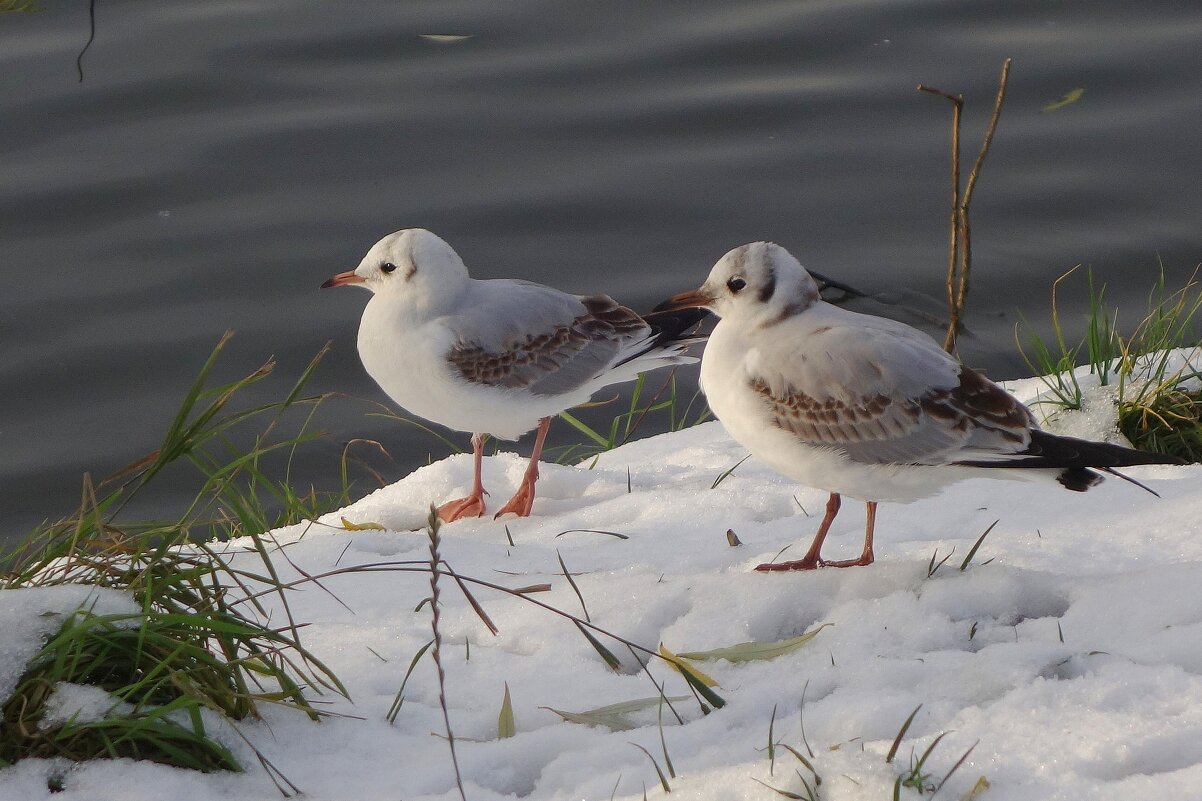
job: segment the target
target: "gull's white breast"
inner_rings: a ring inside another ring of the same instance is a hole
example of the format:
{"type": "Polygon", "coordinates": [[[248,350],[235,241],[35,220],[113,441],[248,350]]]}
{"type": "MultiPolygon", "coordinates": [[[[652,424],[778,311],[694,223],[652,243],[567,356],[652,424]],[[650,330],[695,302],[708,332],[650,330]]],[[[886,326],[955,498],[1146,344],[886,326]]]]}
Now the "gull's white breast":
{"type": "Polygon", "coordinates": [[[446,357],[459,340],[459,335],[450,325],[451,317],[435,317],[423,323],[406,319],[400,306],[377,294],[370,300],[362,316],[358,336],[358,350],[365,369],[390,398],[409,413],[458,431],[488,433],[501,438],[513,440],[535,427],[540,419],[587,401],[597,385],[590,383],[573,392],[557,395],[537,395],[521,389],[479,384],[467,380],[446,357]]]}
{"type": "MultiPolygon", "coordinates": [[[[908,502],[933,495],[949,484],[972,475],[974,471],[946,466],[871,464],[853,461],[842,450],[809,444],[795,434],[776,426],[762,395],[751,387],[757,365],[772,357],[725,319],[720,321],[709,338],[702,363],[700,382],[711,409],[732,437],[758,458],[779,472],[809,486],[863,500],[908,502]]],[[[804,336],[802,314],[776,326],[775,336],[804,336]]]]}

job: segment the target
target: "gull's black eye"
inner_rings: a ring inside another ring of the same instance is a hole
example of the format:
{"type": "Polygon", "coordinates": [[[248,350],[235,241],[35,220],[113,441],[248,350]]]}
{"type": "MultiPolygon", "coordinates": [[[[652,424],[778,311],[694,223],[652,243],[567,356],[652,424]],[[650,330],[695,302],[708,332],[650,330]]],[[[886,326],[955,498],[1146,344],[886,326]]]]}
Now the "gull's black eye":
{"type": "Polygon", "coordinates": [[[397,267],[394,263],[386,262],[381,264],[380,268],[383,272],[387,274],[391,273],[397,269],[397,267]]]}
{"type": "Polygon", "coordinates": [[[746,287],[746,282],[743,278],[735,276],[729,279],[726,285],[731,292],[736,294],[746,287]]]}

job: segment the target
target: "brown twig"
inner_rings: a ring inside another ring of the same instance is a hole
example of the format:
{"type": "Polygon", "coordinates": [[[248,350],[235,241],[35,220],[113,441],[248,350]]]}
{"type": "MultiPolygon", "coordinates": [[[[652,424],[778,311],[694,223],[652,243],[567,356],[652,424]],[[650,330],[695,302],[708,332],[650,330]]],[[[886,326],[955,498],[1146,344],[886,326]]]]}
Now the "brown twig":
{"type": "Polygon", "coordinates": [[[433,644],[432,657],[436,667],[439,686],[439,701],[443,714],[447,737],[457,784],[462,801],[467,800],[457,759],[454,736],[449,719],[449,712],[445,692],[445,674],[441,662],[441,637],[439,627],[440,616],[439,607],[439,590],[438,581],[440,574],[439,528],[440,524],[436,508],[432,505],[430,511],[428,529],[430,544],[430,579],[433,644]]]}
{"type": "MultiPolygon", "coordinates": [[[[959,289],[956,302],[956,310],[962,314],[965,305],[969,283],[971,260],[971,228],[969,218],[969,208],[973,194],[983,163],[991,145],[999,121],[1009,77],[1012,60],[1008,57],[1003,63],[993,110],[981,147],[968,178],[960,204],[960,220],[962,263],[959,289]]],[[[951,332],[954,347],[954,328],[951,332]]]]}
{"type": "Polygon", "coordinates": [[[960,137],[963,102],[963,95],[954,95],[942,90],[920,84],[917,90],[945,97],[953,104],[953,112],[951,150],[951,200],[949,220],[949,251],[946,284],[947,299],[949,310],[949,321],[948,332],[945,339],[944,348],[950,352],[954,344],[954,334],[959,324],[959,308],[957,302],[958,295],[956,288],[960,251],[959,225],[960,217],[960,137]]]}
{"type": "Polygon", "coordinates": [[[951,159],[951,209],[949,217],[949,253],[946,286],[949,314],[948,327],[943,347],[950,353],[955,351],[957,334],[960,328],[967,297],[971,267],[971,228],[969,214],[969,206],[983,164],[995,134],[1005,96],[1012,60],[1008,58],[1003,62],[998,90],[990,121],[982,144],[962,193],[960,187],[960,136],[963,105],[963,95],[950,93],[940,89],[920,84],[918,90],[943,97],[953,104],[951,159]]]}

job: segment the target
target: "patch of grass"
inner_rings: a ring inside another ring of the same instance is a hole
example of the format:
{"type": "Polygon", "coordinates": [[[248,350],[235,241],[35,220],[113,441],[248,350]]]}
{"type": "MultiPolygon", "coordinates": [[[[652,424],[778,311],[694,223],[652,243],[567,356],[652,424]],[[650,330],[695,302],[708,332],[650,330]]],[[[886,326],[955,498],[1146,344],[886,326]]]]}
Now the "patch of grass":
{"type": "Polygon", "coordinates": [[[241,769],[233,754],[207,736],[200,714],[210,708],[239,720],[249,714],[253,696],[247,692],[241,674],[204,643],[218,637],[242,638],[254,635],[249,627],[199,614],[95,615],[81,608],[43,648],[3,709],[5,735],[0,738],[0,758],[10,763],[26,757],[82,759],[103,756],[143,759],[205,771],[241,769]],[[48,723],[44,719],[51,696],[62,683],[97,686],[111,693],[112,708],[97,718],[48,723]]]}
{"type": "Polygon", "coordinates": [[[1149,311],[1138,329],[1138,348],[1124,348],[1124,365],[1128,367],[1120,373],[1119,396],[1119,429],[1137,448],[1174,455],[1194,462],[1202,461],[1202,389],[1198,386],[1202,375],[1197,366],[1198,340],[1196,318],[1202,305],[1202,288],[1195,273],[1184,287],[1174,293],[1165,293],[1163,274],[1149,297],[1149,311]],[[1193,348],[1184,360],[1173,360],[1171,350],[1193,348]]]}
{"type": "MultiPolygon", "coordinates": [[[[205,771],[242,768],[228,746],[229,737],[242,737],[235,722],[258,716],[262,704],[283,704],[319,720],[313,694],[346,693],[336,676],[302,645],[289,605],[291,591],[342,573],[387,570],[422,573],[431,579],[432,640],[412,658],[406,678],[428,649],[437,667],[441,659],[437,622],[439,579],[453,581],[490,631],[497,630],[468,589],[471,583],[517,597],[571,621],[612,669],[622,665],[600,639],[607,638],[627,646],[660,695],[655,700],[680,718],[644,660],[664,656],[593,624],[528,596],[551,585],[511,589],[456,573],[439,557],[437,520],[430,522],[431,559],[334,569],[316,576],[298,569],[300,578],[282,578],[276,562],[289,556],[267,533],[276,527],[308,520],[351,502],[346,453],[342,457],[342,487],[332,492],[293,490],[291,465],[296,449],[321,435],[309,429],[315,410],[328,396],[305,396],[302,389],[326,351],[317,356],[281,401],[235,410],[235,398],[273,373],[272,361],[234,382],[210,387],[210,379],[228,337],[218,344],[188,391],[159,448],[97,484],[85,475],[81,502],[75,514],[39,528],[3,560],[0,589],[82,583],[117,590],[133,598],[140,612],[115,616],[79,611],[50,639],[1,710],[0,765],[31,756],[83,759],[132,756],[205,771]],[[133,504],[166,471],[190,466],[199,472],[201,488],[183,512],[170,521],[129,521],[133,504]],[[95,686],[113,697],[112,707],[92,719],[74,719],[43,726],[53,690],[64,683],[95,686]],[[226,542],[240,537],[235,561],[226,542]],[[212,737],[217,719],[225,735],[212,737]]],[[[636,431],[644,412],[669,410],[671,426],[693,422],[689,406],[679,415],[672,381],[668,399],[632,403],[615,432],[615,445],[636,431]]],[[[726,702],[687,668],[681,674],[704,714],[726,702]]],[[[247,743],[284,794],[297,789],[247,743]]],[[[406,696],[403,680],[386,718],[395,721],[406,696]]],[[[674,772],[661,736],[668,773],[674,772]]]]}
{"type": "Polygon", "coordinates": [[[809,759],[798,749],[782,741],[778,741],[774,735],[777,707],[774,705],[768,728],[768,743],[766,749],[769,761],[769,775],[774,776],[776,751],[779,747],[791,755],[811,774],[808,780],[798,767],[794,771],[800,783],[801,793],[776,787],[752,776],[753,780],[782,797],[804,801],[819,801],[819,789],[823,781],[812,761],[814,754],[805,738],[804,719],[805,692],[808,687],[808,682],[802,693],[800,714],[802,722],[801,735],[803,744],[809,754],[809,759]]]}
{"type": "Polygon", "coordinates": [[[1202,462],[1202,390],[1187,391],[1177,388],[1170,388],[1151,395],[1136,402],[1121,404],[1119,414],[1119,430],[1137,449],[1175,455],[1193,462],[1202,462]]]}
{"type": "MultiPolygon", "coordinates": [[[[610,419],[608,428],[595,428],[569,411],[560,412],[560,417],[584,436],[585,441],[564,448],[556,459],[557,463],[578,463],[620,446],[631,440],[643,425],[653,421],[665,430],[673,432],[705,422],[712,416],[699,389],[686,400],[679,392],[674,368],[657,391],[645,403],[643,399],[647,374],[640,374],[634,383],[627,408],[610,419]]],[[[584,409],[602,407],[614,401],[610,400],[585,405],[584,409]]]]}
{"type": "MultiPolygon", "coordinates": [[[[712,415],[699,388],[686,398],[680,391],[673,368],[657,390],[646,400],[647,373],[640,374],[633,384],[628,402],[609,418],[600,417],[596,410],[616,404],[621,396],[588,403],[560,413],[559,417],[584,438],[579,441],[563,446],[549,447],[544,450],[544,456],[558,464],[579,464],[631,441],[645,426],[655,431],[679,431],[712,419],[712,415]]],[[[465,449],[437,427],[395,411],[382,403],[375,403],[379,410],[369,416],[392,420],[421,431],[440,443],[451,454],[466,453],[465,449]]],[[[492,453],[501,446],[497,442],[492,453]]]]}
{"type": "Polygon", "coordinates": [[[1061,284],[1073,274],[1076,267],[1055,280],[1052,290],[1052,341],[1046,341],[1032,331],[1026,348],[1018,342],[1023,359],[1046,386],[1046,397],[1036,402],[1060,410],[1080,410],[1085,394],[1074,368],[1086,365],[1101,386],[1116,386],[1118,429],[1136,448],[1176,456],[1192,461],[1202,461],[1202,374],[1196,366],[1198,338],[1196,321],[1202,304],[1202,287],[1195,273],[1178,291],[1167,290],[1163,271],[1149,294],[1146,314],[1128,337],[1121,334],[1118,311],[1106,303],[1104,286],[1096,286],[1091,271],[1086,271],[1089,308],[1082,340],[1070,346],[1059,312],[1057,295],[1061,284]]]}
{"type": "Polygon", "coordinates": [[[1089,303],[1089,313],[1086,319],[1086,331],[1079,343],[1069,346],[1059,312],[1058,293],[1061,284],[1079,268],[1075,267],[1057,278],[1053,283],[1051,293],[1051,321],[1054,340],[1046,343],[1032,328],[1028,343],[1031,353],[1018,342],[1020,354],[1034,374],[1040,376],[1052,397],[1041,402],[1060,408],[1078,410],[1082,407],[1083,392],[1074,370],[1080,364],[1089,364],[1091,374],[1098,376],[1099,383],[1104,386],[1110,384],[1114,368],[1122,356],[1122,342],[1117,333],[1117,311],[1112,317],[1104,302],[1105,286],[1096,287],[1091,270],[1087,271],[1087,288],[1089,303]]]}
{"type": "MultiPolygon", "coordinates": [[[[927,767],[928,761],[948,732],[942,732],[934,738],[919,756],[912,750],[908,764],[895,779],[892,798],[896,801],[900,801],[903,787],[915,790],[919,795],[936,794],[965,762],[976,747],[975,743],[964,752],[944,775],[937,784],[934,780],[934,774],[927,767]]],[[[886,764],[892,764],[903,740],[922,705],[920,704],[910,714],[902,724],[885,758],[886,764]]],[[[978,783],[985,781],[983,776],[978,783]]]]}
{"type": "MultiPolygon", "coordinates": [[[[216,387],[206,386],[228,335],[220,341],[190,387],[159,449],[97,485],[85,476],[81,504],[72,516],[37,529],[5,559],[0,589],[78,584],[114,589],[132,597],[140,611],[136,614],[100,615],[84,609],[72,614],[31,663],[3,707],[0,759],[11,763],[28,756],[71,758],[133,757],[201,770],[240,769],[235,757],[205,731],[204,715],[215,713],[232,722],[258,716],[262,704],[281,704],[320,719],[309,695],[328,691],[347,694],[335,675],[302,645],[274,559],[283,552],[263,538],[270,528],[307,519],[348,502],[348,486],[331,494],[293,492],[287,479],[273,482],[264,474],[262,461],[277,453],[288,457],[285,473],[297,446],[318,436],[307,429],[313,413],[326,396],[302,396],[303,387],[326,351],[319,353],[280,402],[231,412],[231,402],[242,391],[271,374],[271,361],[239,380],[216,387]],[[172,522],[126,523],[121,516],[129,502],[175,462],[191,463],[201,474],[202,488],[182,515],[172,522]],[[99,717],[41,726],[52,691],[62,682],[98,687],[113,696],[113,706],[99,717]],[[237,566],[220,544],[195,542],[247,537],[237,566]],[[276,594],[287,620],[270,625],[264,596],[276,594]],[[293,413],[305,409],[297,433],[280,434],[293,413]],[[247,449],[235,443],[251,423],[260,424],[247,449]]],[[[282,791],[288,781],[257,755],[282,791]]]]}

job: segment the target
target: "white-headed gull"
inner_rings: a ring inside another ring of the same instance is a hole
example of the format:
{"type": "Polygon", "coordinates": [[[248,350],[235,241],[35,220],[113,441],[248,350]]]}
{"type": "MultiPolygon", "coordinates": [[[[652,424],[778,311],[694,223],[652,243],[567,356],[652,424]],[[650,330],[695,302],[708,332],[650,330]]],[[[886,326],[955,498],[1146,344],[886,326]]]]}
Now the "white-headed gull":
{"type": "Polygon", "coordinates": [[[1002,388],[946,353],[928,335],[896,321],[847,311],[821,300],[815,281],[785,248],[758,241],[731,250],[718,261],[699,289],[677,295],[656,309],[666,311],[697,307],[711,308],[721,319],[710,336],[702,359],[701,384],[713,412],[733,437],[774,469],[800,482],[830,492],[825,515],[807,553],[798,561],[759,565],[758,570],[787,570],[871,564],[875,508],[879,501],[908,502],[930,496],[947,485],[971,476],[1049,477],[1071,490],[1084,491],[1103,480],[1098,472],[1131,465],[1180,463],[1174,458],[1106,444],[1058,436],[1040,430],[1029,409],[1002,388]],[[858,560],[822,561],[820,549],[845,494],[868,503],[864,548],[858,560]]]}
{"type": "Polygon", "coordinates": [[[656,367],[695,362],[684,353],[691,340],[686,333],[706,314],[698,309],[641,316],[604,295],[579,297],[539,284],[513,279],[473,280],[457,253],[443,240],[425,229],[405,229],[377,241],[356,269],[336,275],[322,284],[323,288],[357,284],[374,293],[364,310],[358,334],[358,350],[366,371],[395,402],[412,413],[449,428],[473,433],[474,479],[470,496],[443,504],[437,511],[444,522],[483,514],[485,491],[480,480],[485,434],[511,440],[538,426],[533,454],[518,491],[497,514],[529,515],[535,493],[539,459],[552,416],[587,401],[600,388],[635,378],[639,373],[656,367]]]}

